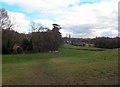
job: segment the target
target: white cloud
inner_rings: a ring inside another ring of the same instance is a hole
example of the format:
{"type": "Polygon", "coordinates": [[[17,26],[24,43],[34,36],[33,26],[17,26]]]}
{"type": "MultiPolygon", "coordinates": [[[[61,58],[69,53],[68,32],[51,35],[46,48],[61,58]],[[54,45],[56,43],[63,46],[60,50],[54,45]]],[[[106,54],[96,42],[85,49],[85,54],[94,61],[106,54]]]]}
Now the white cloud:
{"type": "Polygon", "coordinates": [[[22,33],[25,32],[29,31],[27,29],[27,28],[29,25],[30,23],[28,19],[27,21],[25,14],[18,12],[12,12],[8,11],[8,14],[13,25],[14,30],[22,33]]]}
{"type": "MultiPolygon", "coordinates": [[[[63,29],[61,31],[64,37],[68,33],[69,35],[69,33],[75,37],[89,37],[104,36],[108,35],[109,36],[116,36],[118,32],[117,33],[118,21],[118,0],[79,0],[33,0],[35,1],[31,0],[5,0],[2,2],[4,2],[11,5],[15,5],[20,7],[24,10],[23,11],[33,12],[36,14],[40,14],[40,16],[46,15],[46,18],[44,19],[40,17],[40,19],[35,19],[33,20],[42,24],[51,28],[52,28],[52,23],[57,23],[61,25],[63,29]],[[84,2],[96,2],[91,4],[87,3],[81,4],[84,2]],[[54,18],[52,21],[51,17],[55,17],[54,18]]],[[[21,23],[18,24],[23,24],[21,25],[26,26],[28,25],[28,21],[25,17],[25,14],[21,13],[22,14],[16,14],[20,17],[14,18],[21,23]]]]}
{"type": "Polygon", "coordinates": [[[109,2],[104,2],[89,4],[85,4],[77,6],[73,6],[75,7],[71,8],[71,12],[70,12],[67,14],[63,15],[56,19],[57,22],[58,20],[60,24],[64,26],[62,27],[66,29],[66,31],[74,32],[74,36],[81,37],[86,37],[90,36],[88,37],[103,36],[117,36],[118,34],[117,35],[118,19],[118,7],[117,5],[118,3],[111,1],[111,2],[107,3],[109,2]]]}
{"type": "Polygon", "coordinates": [[[65,1],[61,0],[4,0],[1,2],[4,2],[10,5],[16,5],[24,9],[25,10],[34,11],[38,10],[36,11],[52,10],[58,8],[62,8],[66,7],[70,5],[74,5],[74,4],[78,3],[79,0],[63,0],[65,1]]]}

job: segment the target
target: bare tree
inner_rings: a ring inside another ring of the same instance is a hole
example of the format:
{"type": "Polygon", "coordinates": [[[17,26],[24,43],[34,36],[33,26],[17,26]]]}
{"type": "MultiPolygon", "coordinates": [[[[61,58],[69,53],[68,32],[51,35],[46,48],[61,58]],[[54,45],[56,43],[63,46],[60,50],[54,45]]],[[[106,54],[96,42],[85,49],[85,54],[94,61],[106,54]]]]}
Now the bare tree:
{"type": "Polygon", "coordinates": [[[0,30],[5,29],[11,29],[13,24],[12,24],[7,12],[5,9],[0,9],[0,30]]]}
{"type": "Polygon", "coordinates": [[[36,23],[32,21],[30,24],[32,32],[35,32],[37,28],[36,24],[34,24],[36,23]]]}
{"type": "Polygon", "coordinates": [[[47,28],[43,26],[43,25],[39,23],[35,23],[33,20],[30,24],[31,24],[30,27],[31,25],[32,32],[41,32],[45,30],[46,28],[47,30],[47,28]]]}

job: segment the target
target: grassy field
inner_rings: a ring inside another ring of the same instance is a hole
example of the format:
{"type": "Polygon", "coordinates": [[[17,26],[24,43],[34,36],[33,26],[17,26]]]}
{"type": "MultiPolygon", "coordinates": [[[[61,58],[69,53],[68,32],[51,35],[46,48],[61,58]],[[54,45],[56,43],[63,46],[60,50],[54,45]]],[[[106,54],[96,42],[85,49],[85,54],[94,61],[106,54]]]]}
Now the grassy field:
{"type": "Polygon", "coordinates": [[[68,45],[63,45],[65,46],[58,51],[60,52],[54,53],[56,52],[48,53],[42,53],[28,54],[8,55],[3,55],[2,61],[3,63],[3,85],[117,85],[118,83],[118,49],[103,49],[88,47],[79,47],[68,45]]]}

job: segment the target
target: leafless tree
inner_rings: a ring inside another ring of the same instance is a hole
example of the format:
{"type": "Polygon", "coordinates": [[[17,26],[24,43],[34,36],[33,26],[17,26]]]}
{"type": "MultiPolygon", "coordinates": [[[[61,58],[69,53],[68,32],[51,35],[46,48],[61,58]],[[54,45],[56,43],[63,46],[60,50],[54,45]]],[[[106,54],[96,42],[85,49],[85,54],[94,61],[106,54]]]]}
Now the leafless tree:
{"type": "Polygon", "coordinates": [[[35,23],[33,20],[30,24],[32,32],[41,32],[46,30],[44,29],[48,29],[47,28],[43,26],[43,25],[39,23],[35,23]]]}
{"type": "Polygon", "coordinates": [[[0,9],[0,30],[5,29],[11,29],[13,25],[11,22],[11,21],[6,10],[4,9],[0,9]]]}

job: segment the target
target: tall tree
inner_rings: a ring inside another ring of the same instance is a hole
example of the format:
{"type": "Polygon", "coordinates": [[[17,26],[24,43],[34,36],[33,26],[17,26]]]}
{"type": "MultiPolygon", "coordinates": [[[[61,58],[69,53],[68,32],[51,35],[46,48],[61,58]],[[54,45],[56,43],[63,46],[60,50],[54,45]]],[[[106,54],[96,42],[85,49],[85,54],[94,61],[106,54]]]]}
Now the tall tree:
{"type": "Polygon", "coordinates": [[[2,33],[2,49],[3,51],[1,52],[6,53],[11,53],[12,52],[13,44],[14,46],[15,42],[20,42],[18,41],[19,39],[20,38],[18,33],[13,31],[12,26],[13,28],[13,25],[9,17],[8,12],[4,9],[0,9],[0,30],[2,33]]]}
{"type": "Polygon", "coordinates": [[[61,29],[60,25],[56,24],[53,24],[53,28],[52,31],[54,38],[53,42],[54,46],[53,45],[53,50],[58,50],[62,44],[62,37],[60,32],[58,31],[61,29]]]}
{"type": "Polygon", "coordinates": [[[4,9],[0,9],[0,30],[5,29],[11,29],[12,28],[12,24],[8,15],[7,11],[4,9]]]}

